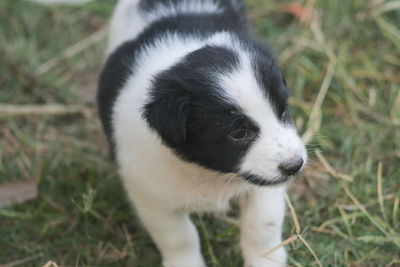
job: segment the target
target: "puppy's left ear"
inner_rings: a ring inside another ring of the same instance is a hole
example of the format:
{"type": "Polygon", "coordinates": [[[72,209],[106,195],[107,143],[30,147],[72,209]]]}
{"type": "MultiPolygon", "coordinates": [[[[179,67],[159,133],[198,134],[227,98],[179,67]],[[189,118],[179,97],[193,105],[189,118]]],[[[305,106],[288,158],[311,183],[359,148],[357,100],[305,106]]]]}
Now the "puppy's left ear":
{"type": "Polygon", "coordinates": [[[166,144],[173,147],[177,147],[181,146],[185,143],[187,131],[186,128],[189,111],[189,96],[182,92],[178,92],[174,90],[165,90],[164,94],[157,95],[152,97],[151,101],[144,106],[144,111],[143,115],[150,127],[158,133],[166,144]]]}

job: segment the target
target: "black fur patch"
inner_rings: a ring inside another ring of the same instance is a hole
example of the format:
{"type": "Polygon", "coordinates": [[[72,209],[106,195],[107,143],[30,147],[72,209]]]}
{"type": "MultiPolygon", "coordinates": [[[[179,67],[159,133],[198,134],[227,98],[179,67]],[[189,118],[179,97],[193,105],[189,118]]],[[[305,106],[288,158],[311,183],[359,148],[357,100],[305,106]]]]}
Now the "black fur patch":
{"type": "Polygon", "coordinates": [[[224,91],[218,86],[216,74],[229,73],[238,68],[238,59],[236,54],[228,49],[214,46],[206,46],[206,47],[193,52],[186,56],[182,62],[157,76],[154,81],[150,101],[144,108],[144,116],[150,127],[158,133],[167,146],[183,159],[223,173],[236,171],[236,167],[255,139],[233,140],[228,135],[233,131],[244,128],[257,135],[259,131],[257,125],[241,113],[238,107],[228,101],[220,94],[224,91]]]}

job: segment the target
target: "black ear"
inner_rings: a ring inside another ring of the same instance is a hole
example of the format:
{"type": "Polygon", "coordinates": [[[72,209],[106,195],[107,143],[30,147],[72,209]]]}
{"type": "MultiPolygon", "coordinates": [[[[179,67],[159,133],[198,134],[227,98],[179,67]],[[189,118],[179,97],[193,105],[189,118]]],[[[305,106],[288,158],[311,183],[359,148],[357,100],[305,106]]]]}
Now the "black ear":
{"type": "Polygon", "coordinates": [[[186,138],[186,127],[189,110],[189,97],[182,93],[174,92],[174,90],[167,90],[159,95],[154,95],[149,103],[144,106],[144,111],[143,115],[150,127],[158,133],[166,144],[173,147],[178,147],[184,145],[186,138]]]}

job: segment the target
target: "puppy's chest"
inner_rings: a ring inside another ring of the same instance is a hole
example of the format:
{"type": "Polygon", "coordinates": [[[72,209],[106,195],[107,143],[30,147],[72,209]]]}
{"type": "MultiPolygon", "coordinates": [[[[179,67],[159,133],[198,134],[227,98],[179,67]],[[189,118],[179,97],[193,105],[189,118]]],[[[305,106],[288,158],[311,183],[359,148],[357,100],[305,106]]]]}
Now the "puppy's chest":
{"type": "Polygon", "coordinates": [[[230,207],[230,201],[246,191],[247,190],[247,186],[241,182],[229,181],[228,182],[221,177],[215,177],[215,181],[210,181],[207,179],[202,180],[197,178],[195,182],[190,183],[190,178],[181,184],[180,188],[177,188],[179,202],[183,204],[182,208],[186,211],[191,212],[226,212],[230,207]]]}

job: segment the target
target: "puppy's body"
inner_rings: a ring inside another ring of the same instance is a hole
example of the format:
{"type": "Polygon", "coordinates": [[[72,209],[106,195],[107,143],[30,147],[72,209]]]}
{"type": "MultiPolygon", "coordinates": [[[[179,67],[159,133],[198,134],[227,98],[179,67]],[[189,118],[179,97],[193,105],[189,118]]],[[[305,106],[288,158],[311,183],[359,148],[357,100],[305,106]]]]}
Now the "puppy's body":
{"type": "MultiPolygon", "coordinates": [[[[169,5],[154,1],[148,1],[156,6],[146,11],[141,8],[140,1],[124,0],[118,4],[111,23],[111,36],[108,49],[109,53],[120,47],[111,57],[103,73],[99,96],[101,112],[107,110],[103,117],[103,122],[109,120],[109,126],[105,123],[110,141],[116,147],[112,148],[122,175],[128,191],[134,190],[133,196],[149,191],[147,195],[156,202],[171,205],[172,209],[192,211],[208,211],[225,209],[232,196],[236,195],[249,186],[241,184],[227,182],[235,179],[232,173],[223,175],[191,163],[184,162],[168,148],[162,144],[157,134],[150,129],[143,117],[143,107],[148,100],[152,80],[154,75],[167,69],[178,62],[186,55],[204,46],[208,43],[229,40],[229,34],[225,32],[214,35],[210,32],[203,35],[190,35],[185,32],[190,30],[191,25],[183,25],[182,33],[171,31],[172,27],[165,31],[160,30],[154,34],[142,31],[154,22],[166,27],[171,15],[181,12],[191,15],[221,13],[218,5],[212,1],[177,1],[177,9],[171,0],[169,5]],[[142,32],[141,39],[136,37],[142,32]],[[117,81],[123,81],[120,86],[117,81]],[[166,19],[158,21],[161,17],[166,19]],[[109,63],[114,59],[115,63],[109,63]],[[109,94],[115,94],[111,98],[109,94]]],[[[158,25],[154,25],[149,31],[158,31],[158,25]]]]}
{"type": "Polygon", "coordinates": [[[246,264],[253,267],[283,265],[286,258],[283,248],[276,250],[266,258],[259,256],[280,243],[284,209],[284,185],[278,186],[300,171],[306,160],[305,150],[292,125],[287,109],[287,90],[282,76],[269,50],[249,34],[246,18],[241,0],[120,0],[111,21],[110,38],[105,66],[101,76],[98,97],[100,116],[127,191],[144,225],[151,235],[161,252],[165,266],[205,266],[200,250],[198,236],[187,214],[198,211],[221,211],[227,209],[232,198],[239,197],[241,205],[241,244],[246,264]]]}

